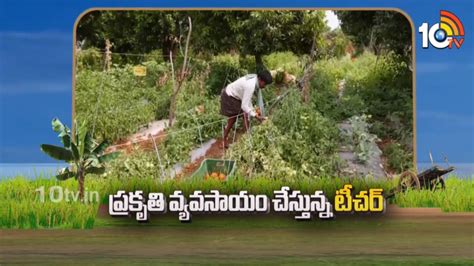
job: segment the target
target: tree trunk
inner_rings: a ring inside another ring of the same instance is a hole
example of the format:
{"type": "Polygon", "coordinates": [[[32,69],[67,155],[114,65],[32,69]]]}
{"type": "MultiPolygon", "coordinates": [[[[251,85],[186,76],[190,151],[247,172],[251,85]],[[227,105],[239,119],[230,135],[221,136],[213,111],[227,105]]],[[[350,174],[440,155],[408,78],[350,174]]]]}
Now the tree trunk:
{"type": "Polygon", "coordinates": [[[256,73],[259,73],[260,71],[265,69],[263,62],[263,58],[261,54],[257,54],[255,55],[256,69],[256,73]]]}
{"type": "Polygon", "coordinates": [[[79,192],[79,198],[82,203],[84,196],[84,174],[82,169],[81,168],[78,172],[78,176],[79,192]]]}
{"type": "Polygon", "coordinates": [[[170,56],[171,70],[173,81],[173,93],[171,99],[169,115],[168,119],[169,121],[169,127],[173,126],[173,121],[175,117],[176,105],[176,101],[182,85],[185,79],[188,74],[188,55],[189,45],[192,29],[192,22],[190,17],[188,17],[189,28],[186,40],[185,52],[184,57],[182,69],[178,76],[175,76],[175,73],[173,61],[173,54],[174,53],[170,52],[170,56]]]}

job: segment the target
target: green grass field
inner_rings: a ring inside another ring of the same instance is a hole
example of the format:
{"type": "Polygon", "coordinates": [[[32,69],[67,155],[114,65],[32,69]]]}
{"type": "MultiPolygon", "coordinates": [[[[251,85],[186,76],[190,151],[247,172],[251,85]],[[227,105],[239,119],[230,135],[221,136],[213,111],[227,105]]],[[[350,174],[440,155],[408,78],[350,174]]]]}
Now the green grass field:
{"type": "MultiPolygon", "coordinates": [[[[145,192],[163,192],[167,195],[176,190],[181,190],[187,195],[198,189],[207,192],[212,189],[217,189],[223,193],[234,193],[241,190],[247,190],[251,193],[272,196],[273,191],[287,184],[290,188],[300,190],[304,193],[311,193],[317,190],[323,190],[328,198],[332,201],[336,189],[342,188],[349,180],[331,179],[323,179],[286,182],[261,178],[249,180],[239,179],[226,182],[210,181],[167,181],[162,184],[156,179],[91,179],[86,181],[86,195],[87,203],[75,202],[70,196],[69,201],[51,202],[58,194],[50,195],[50,188],[57,186],[73,192],[77,191],[76,180],[60,181],[53,179],[44,179],[28,180],[21,177],[0,182],[0,228],[93,228],[96,220],[98,206],[102,203],[107,203],[109,194],[113,194],[121,188],[128,191],[141,190],[145,192]],[[36,189],[44,187],[44,202],[41,201],[39,194],[36,189]],[[98,200],[91,196],[93,191],[97,191],[99,195],[98,200]]],[[[393,203],[403,207],[436,207],[448,212],[473,212],[474,186],[474,181],[454,178],[449,178],[446,183],[446,190],[430,191],[425,190],[417,191],[413,190],[398,194],[388,203],[393,203]]],[[[388,191],[396,186],[396,180],[388,181],[353,179],[352,183],[356,191],[373,187],[381,187],[388,191]]]]}

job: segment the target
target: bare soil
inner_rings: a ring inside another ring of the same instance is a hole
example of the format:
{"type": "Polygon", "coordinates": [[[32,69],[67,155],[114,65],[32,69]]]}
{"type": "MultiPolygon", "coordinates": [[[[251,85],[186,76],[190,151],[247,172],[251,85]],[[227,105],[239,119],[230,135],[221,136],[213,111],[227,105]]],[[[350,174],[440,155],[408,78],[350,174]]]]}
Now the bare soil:
{"type": "Polygon", "coordinates": [[[297,222],[285,217],[249,217],[245,219],[205,216],[197,216],[191,224],[182,224],[177,221],[177,217],[159,218],[150,224],[133,224],[113,225],[90,230],[0,230],[0,264],[23,264],[27,263],[62,264],[152,264],[156,263],[177,264],[191,263],[196,264],[304,264],[363,265],[398,264],[446,264],[471,265],[474,258],[473,230],[474,222],[473,213],[446,214],[434,209],[399,209],[386,212],[392,218],[346,220],[297,222]]]}
{"type": "MultiPolygon", "coordinates": [[[[200,157],[193,162],[188,164],[183,167],[183,170],[179,176],[180,178],[184,177],[189,176],[197,170],[200,166],[203,160],[207,158],[219,159],[224,158],[225,152],[224,146],[222,138],[217,138],[216,140],[206,152],[205,155],[200,157]]],[[[235,141],[236,143],[244,133],[244,130],[240,130],[236,132],[235,141]]],[[[230,140],[232,136],[231,135],[233,134],[229,134],[229,140],[230,140]]]]}

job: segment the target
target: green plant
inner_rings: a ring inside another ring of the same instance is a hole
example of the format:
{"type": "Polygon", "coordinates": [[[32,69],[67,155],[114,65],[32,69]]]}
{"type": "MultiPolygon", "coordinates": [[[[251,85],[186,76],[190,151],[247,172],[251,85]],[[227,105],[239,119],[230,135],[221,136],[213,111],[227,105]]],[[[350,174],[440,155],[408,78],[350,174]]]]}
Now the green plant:
{"type": "Polygon", "coordinates": [[[407,132],[412,132],[412,113],[413,109],[412,100],[412,73],[407,64],[394,54],[389,54],[384,56],[380,56],[377,60],[367,65],[365,74],[360,74],[349,76],[346,80],[346,92],[348,96],[359,95],[366,104],[368,113],[371,114],[374,120],[383,122],[387,128],[385,135],[391,134],[393,138],[400,139],[400,131],[394,131],[391,129],[398,129],[407,132]],[[395,116],[398,124],[393,124],[394,120],[390,120],[395,116]]]}
{"type": "Polygon", "coordinates": [[[395,203],[402,207],[435,207],[440,208],[444,211],[449,212],[474,212],[474,206],[472,203],[474,200],[474,179],[462,179],[452,176],[446,179],[446,189],[433,191],[429,190],[409,190],[395,195],[395,203]]]}
{"type": "Polygon", "coordinates": [[[338,142],[338,131],[333,122],[323,116],[308,105],[302,104],[300,94],[292,89],[271,115],[269,120],[260,125],[254,125],[252,133],[244,136],[235,144],[231,148],[230,154],[238,160],[237,164],[247,176],[250,173],[267,176],[274,178],[287,180],[322,177],[332,175],[335,171],[338,160],[336,150],[338,142]]]}
{"type": "MultiPolygon", "coordinates": [[[[120,156],[115,160],[109,163],[107,170],[99,176],[102,178],[113,179],[117,179],[124,180],[128,178],[133,177],[133,179],[156,178],[161,178],[161,167],[157,158],[155,151],[145,151],[138,148],[126,156],[120,156]]],[[[163,167],[167,167],[166,163],[166,159],[163,154],[163,150],[160,149],[159,151],[163,157],[161,158],[162,160],[163,167]]]]}
{"type": "Polygon", "coordinates": [[[54,159],[64,161],[70,164],[70,167],[63,168],[56,177],[59,180],[64,180],[75,177],[79,185],[79,197],[82,201],[84,194],[84,180],[86,175],[90,173],[99,174],[105,172],[105,163],[115,158],[118,154],[117,152],[107,154],[103,154],[108,145],[106,141],[96,144],[93,139],[85,124],[85,122],[79,125],[76,123],[74,133],[66,126],[61,123],[58,119],[52,119],[52,125],[53,131],[59,134],[63,147],[46,144],[41,144],[41,150],[54,159]]]}
{"type": "Polygon", "coordinates": [[[112,142],[122,139],[135,132],[141,127],[156,119],[161,119],[167,117],[170,104],[170,98],[172,87],[172,82],[167,78],[163,80],[164,84],[157,84],[164,75],[169,75],[164,72],[164,65],[151,62],[146,62],[147,70],[148,73],[146,77],[135,77],[133,74],[133,68],[130,64],[122,67],[113,67],[109,72],[84,70],[77,73],[75,107],[77,121],[90,121],[89,125],[90,129],[94,128],[94,138],[99,139],[106,139],[112,142]]]}
{"type": "Polygon", "coordinates": [[[398,143],[394,142],[390,143],[383,148],[383,152],[387,159],[389,167],[399,173],[409,169],[413,167],[413,155],[402,148],[404,147],[398,143]]]}
{"type": "Polygon", "coordinates": [[[354,116],[349,119],[352,129],[351,139],[357,159],[362,162],[367,162],[370,158],[376,154],[380,153],[380,150],[377,145],[376,142],[378,139],[376,135],[369,133],[369,129],[370,125],[368,124],[367,119],[371,117],[366,115],[362,115],[360,116],[354,116]]]}
{"type": "Polygon", "coordinates": [[[246,74],[246,71],[240,68],[239,61],[239,57],[226,54],[224,55],[219,55],[214,57],[210,64],[210,72],[208,80],[206,82],[207,91],[209,95],[219,95],[224,87],[238,78],[246,74]]]}
{"type": "Polygon", "coordinates": [[[290,164],[283,159],[283,152],[281,145],[286,139],[271,121],[266,121],[261,125],[253,127],[252,132],[242,136],[238,142],[231,146],[229,153],[229,157],[236,160],[238,167],[238,171],[240,175],[250,177],[263,176],[279,180],[287,180],[296,179],[298,172],[294,169],[292,169],[290,164]]]}
{"type": "Polygon", "coordinates": [[[302,75],[303,71],[303,66],[298,56],[297,56],[291,52],[276,52],[263,57],[263,60],[265,67],[271,70],[277,70],[279,69],[293,75],[298,76],[302,75]]]}
{"type": "Polygon", "coordinates": [[[85,69],[93,70],[96,71],[100,71],[104,69],[104,57],[100,50],[94,47],[79,51],[77,54],[77,64],[76,62],[77,71],[81,71],[85,69]]]}

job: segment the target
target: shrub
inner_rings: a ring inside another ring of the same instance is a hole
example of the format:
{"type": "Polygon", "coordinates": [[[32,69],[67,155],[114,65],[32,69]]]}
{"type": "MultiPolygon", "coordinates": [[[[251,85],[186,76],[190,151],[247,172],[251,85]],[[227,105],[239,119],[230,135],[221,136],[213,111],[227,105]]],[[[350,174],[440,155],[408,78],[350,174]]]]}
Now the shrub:
{"type": "Polygon", "coordinates": [[[260,125],[253,127],[252,133],[242,137],[236,145],[231,148],[232,154],[237,155],[239,168],[242,168],[244,173],[248,175],[249,171],[259,175],[282,179],[311,178],[330,175],[334,173],[336,169],[338,158],[336,151],[338,143],[338,130],[332,121],[324,117],[310,106],[301,103],[300,94],[296,91],[291,91],[272,115],[271,121],[267,121],[260,125]]]}
{"type": "Polygon", "coordinates": [[[292,169],[290,164],[282,158],[284,152],[280,145],[276,145],[276,143],[281,144],[287,140],[271,121],[267,121],[261,125],[253,127],[251,134],[246,134],[240,138],[238,142],[231,146],[228,156],[236,161],[238,168],[238,174],[242,176],[251,177],[262,176],[275,179],[287,180],[297,178],[297,173],[296,169],[292,169]]]}
{"type": "Polygon", "coordinates": [[[263,57],[264,64],[267,69],[274,70],[280,69],[289,73],[293,75],[298,76],[302,75],[303,71],[303,66],[299,59],[296,55],[291,52],[277,52],[263,57]]]}
{"type": "MultiPolygon", "coordinates": [[[[135,149],[131,154],[127,155],[121,155],[115,160],[110,163],[105,174],[100,176],[104,178],[109,178],[128,179],[132,177],[135,179],[156,178],[160,178],[161,174],[159,161],[154,151],[144,151],[139,149],[135,149]]],[[[166,166],[166,162],[161,161],[165,167],[166,166]]]]}
{"type": "Polygon", "coordinates": [[[387,145],[383,148],[383,152],[387,159],[388,164],[391,169],[399,173],[409,169],[413,168],[413,157],[412,153],[406,151],[399,143],[394,142],[387,145]]]}
{"type": "MultiPolygon", "coordinates": [[[[412,100],[412,74],[406,63],[402,61],[395,55],[389,54],[389,55],[381,57],[375,62],[369,66],[372,66],[365,74],[360,76],[352,75],[347,79],[346,88],[348,95],[359,95],[367,105],[368,111],[376,120],[384,122],[390,122],[386,120],[394,113],[399,117],[401,126],[398,127],[410,132],[412,131],[412,113],[413,109],[412,100]]],[[[401,136],[393,136],[398,138],[401,136]]]]}
{"type": "Polygon", "coordinates": [[[209,95],[219,95],[224,87],[228,84],[239,78],[247,73],[246,71],[240,68],[238,56],[227,55],[221,55],[214,57],[210,64],[210,72],[209,77],[206,84],[207,91],[209,95]]]}
{"type": "Polygon", "coordinates": [[[91,122],[89,126],[95,127],[94,137],[100,139],[107,139],[113,142],[137,131],[140,127],[157,118],[167,117],[169,104],[169,98],[171,91],[171,86],[170,82],[159,88],[155,86],[147,87],[145,77],[136,77],[133,75],[132,66],[128,65],[122,68],[113,68],[108,72],[84,70],[77,74],[75,102],[76,117],[80,121],[86,120],[91,122]]]}
{"type": "Polygon", "coordinates": [[[98,71],[103,70],[104,66],[104,57],[100,50],[96,48],[88,48],[77,53],[76,62],[77,71],[81,71],[86,69],[98,71]]]}
{"type": "Polygon", "coordinates": [[[156,61],[146,61],[141,64],[146,67],[146,76],[142,78],[145,84],[145,86],[150,87],[160,87],[160,83],[164,83],[165,82],[171,78],[171,76],[169,72],[170,68],[169,64],[162,62],[163,63],[159,63],[156,61]]]}
{"type": "Polygon", "coordinates": [[[329,175],[335,173],[338,159],[337,150],[339,139],[339,131],[335,125],[334,121],[322,116],[319,112],[314,110],[311,105],[303,104],[299,93],[293,90],[286,98],[281,105],[275,112],[272,118],[275,124],[288,140],[281,144],[283,148],[283,158],[291,164],[294,169],[298,169],[299,172],[311,177],[329,175]]]}
{"type": "Polygon", "coordinates": [[[158,50],[153,50],[145,55],[144,56],[143,60],[146,61],[154,61],[158,63],[164,63],[165,61],[163,58],[162,50],[156,49],[158,50]]]}
{"type": "Polygon", "coordinates": [[[240,68],[248,73],[256,73],[256,69],[257,69],[256,65],[255,58],[254,56],[244,55],[240,55],[239,58],[239,62],[240,68]]]}

